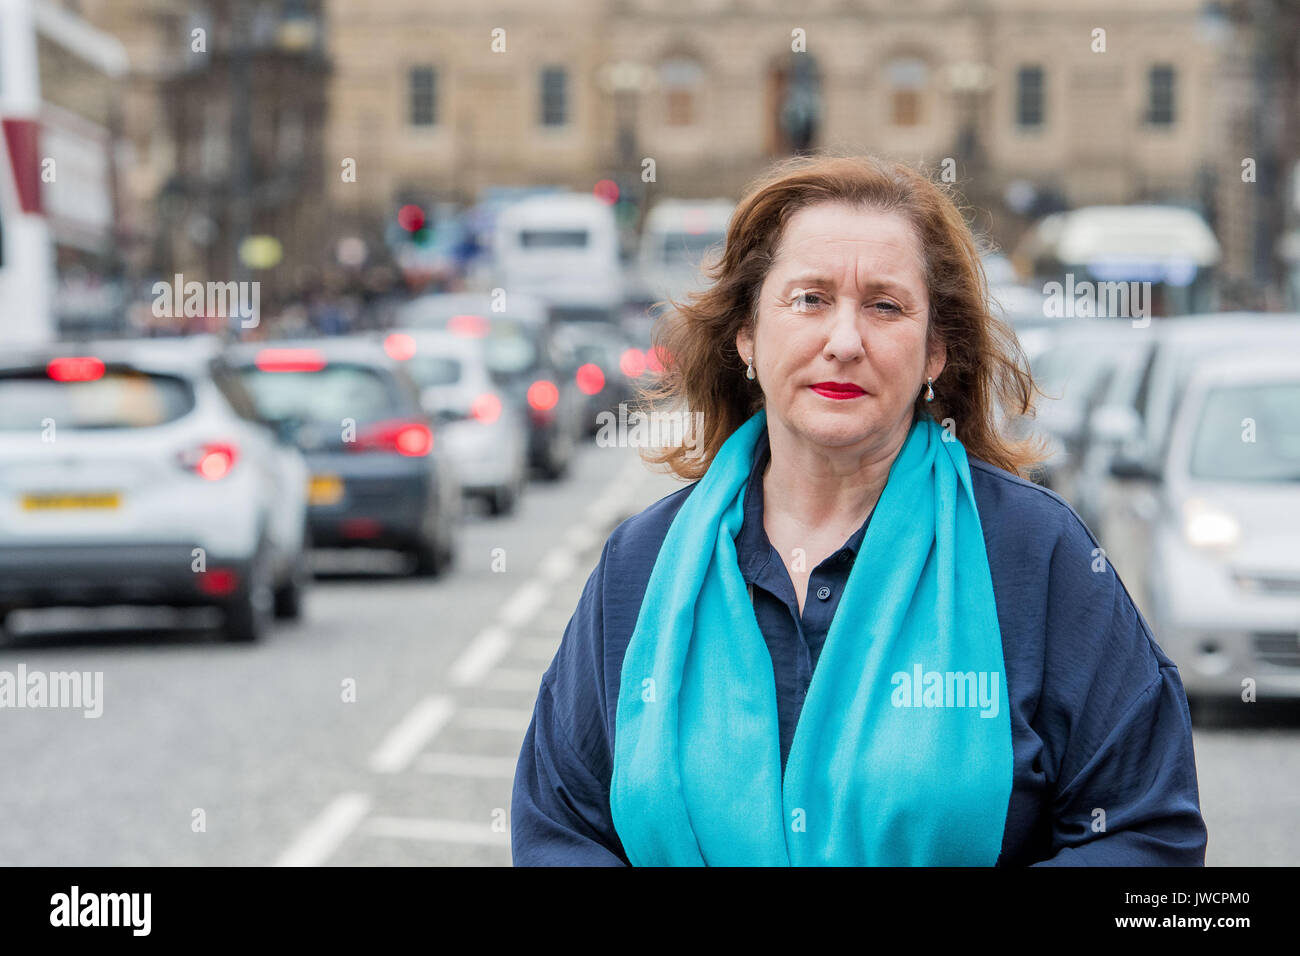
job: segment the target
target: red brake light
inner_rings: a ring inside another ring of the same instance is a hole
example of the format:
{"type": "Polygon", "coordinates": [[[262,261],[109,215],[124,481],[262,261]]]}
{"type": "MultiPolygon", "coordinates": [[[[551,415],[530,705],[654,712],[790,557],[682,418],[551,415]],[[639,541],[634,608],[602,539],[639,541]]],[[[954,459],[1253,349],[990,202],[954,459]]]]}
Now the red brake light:
{"type": "Polygon", "coordinates": [[[656,373],[661,373],[663,369],[659,347],[648,349],[645,354],[646,366],[649,371],[656,373]]]}
{"type": "Polygon", "coordinates": [[[206,480],[215,481],[222,479],[231,471],[238,457],[236,445],[226,442],[214,442],[204,444],[194,449],[182,452],[177,456],[182,466],[193,471],[206,480]]]}
{"type": "Polygon", "coordinates": [[[558,402],[559,394],[555,384],[546,380],[536,380],[529,388],[527,392],[527,400],[531,408],[538,411],[546,411],[555,407],[558,402]]]}
{"type": "Polygon", "coordinates": [[[447,327],[452,333],[463,337],[474,338],[482,338],[487,336],[489,329],[488,320],[482,316],[470,314],[454,315],[448,321],[447,327]]]}
{"type": "Polygon", "coordinates": [[[478,396],[471,405],[470,416],[479,421],[490,424],[498,420],[501,414],[502,408],[501,400],[495,393],[487,392],[478,396]]]}
{"type": "Polygon", "coordinates": [[[620,359],[620,369],[627,377],[636,378],[642,375],[646,369],[646,359],[644,354],[639,348],[631,347],[623,352],[620,359]]]}
{"type": "Polygon", "coordinates": [[[414,339],[411,335],[404,333],[392,333],[385,338],[384,345],[385,352],[393,359],[399,361],[407,361],[416,354],[416,344],[414,339]]]}
{"type": "Polygon", "coordinates": [[[431,452],[433,445],[433,435],[428,426],[422,423],[402,420],[376,422],[359,431],[355,441],[346,446],[352,451],[395,451],[407,457],[423,457],[431,452]]]}
{"type": "Polygon", "coordinates": [[[234,593],[239,584],[239,578],[235,571],[225,568],[211,568],[201,573],[198,582],[201,590],[210,595],[223,596],[234,593]]]}
{"type": "Polygon", "coordinates": [[[105,365],[101,359],[86,356],[60,357],[50,360],[47,365],[47,374],[52,379],[63,382],[86,381],[98,380],[104,375],[105,365]]]}
{"type": "Polygon", "coordinates": [[[578,368],[575,376],[578,387],[585,395],[596,395],[605,387],[605,376],[599,366],[593,363],[587,363],[578,368]]]}
{"type": "Polygon", "coordinates": [[[267,348],[259,351],[255,360],[256,367],[261,371],[272,372],[293,372],[318,371],[326,367],[326,361],[322,353],[315,349],[307,348],[267,348]]]}

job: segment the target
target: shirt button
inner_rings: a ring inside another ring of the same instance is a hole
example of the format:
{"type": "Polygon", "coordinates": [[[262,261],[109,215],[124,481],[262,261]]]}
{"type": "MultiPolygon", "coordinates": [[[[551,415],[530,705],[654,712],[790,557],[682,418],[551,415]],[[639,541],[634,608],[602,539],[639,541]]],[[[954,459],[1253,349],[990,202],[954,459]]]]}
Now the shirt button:
{"type": "Polygon", "coordinates": [[[818,588],[816,593],[817,597],[822,600],[827,600],[831,593],[831,589],[825,585],[818,588]]]}

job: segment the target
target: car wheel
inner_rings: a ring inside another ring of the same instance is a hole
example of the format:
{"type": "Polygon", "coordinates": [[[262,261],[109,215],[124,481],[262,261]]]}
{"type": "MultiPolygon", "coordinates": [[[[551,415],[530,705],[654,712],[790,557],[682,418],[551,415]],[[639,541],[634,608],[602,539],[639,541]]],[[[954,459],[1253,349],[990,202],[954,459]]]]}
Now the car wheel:
{"type": "Polygon", "coordinates": [[[495,488],[488,497],[489,512],[494,516],[508,514],[514,511],[516,503],[516,485],[507,485],[495,488]]]}
{"type": "Polygon", "coordinates": [[[225,605],[225,617],[223,630],[226,641],[232,643],[253,643],[263,638],[269,629],[275,605],[274,588],[268,578],[265,562],[266,549],[262,548],[251,566],[246,582],[240,589],[236,597],[225,605]]]}
{"type": "Polygon", "coordinates": [[[410,574],[415,577],[435,577],[442,573],[446,563],[444,546],[437,542],[420,539],[410,551],[415,563],[410,574]]]}
{"type": "Polygon", "coordinates": [[[274,593],[274,617],[281,619],[295,619],[301,616],[304,595],[312,578],[309,554],[310,540],[308,534],[304,532],[302,549],[295,560],[288,578],[274,593]]]}
{"type": "Polygon", "coordinates": [[[555,481],[564,478],[568,471],[572,449],[572,443],[566,434],[561,433],[547,448],[547,458],[543,473],[548,480],[555,481]]]}

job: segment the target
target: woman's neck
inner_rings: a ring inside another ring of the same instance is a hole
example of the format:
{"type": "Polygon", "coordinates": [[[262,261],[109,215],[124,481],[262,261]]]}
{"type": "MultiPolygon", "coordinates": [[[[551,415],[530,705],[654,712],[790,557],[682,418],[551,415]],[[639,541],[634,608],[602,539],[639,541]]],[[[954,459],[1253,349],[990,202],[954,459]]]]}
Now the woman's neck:
{"type": "Polygon", "coordinates": [[[763,475],[765,511],[768,515],[778,514],[794,525],[813,531],[831,528],[858,528],[873,510],[887,482],[890,469],[906,439],[911,421],[883,439],[852,447],[830,448],[808,442],[779,424],[769,423],[770,459],[763,475]]]}

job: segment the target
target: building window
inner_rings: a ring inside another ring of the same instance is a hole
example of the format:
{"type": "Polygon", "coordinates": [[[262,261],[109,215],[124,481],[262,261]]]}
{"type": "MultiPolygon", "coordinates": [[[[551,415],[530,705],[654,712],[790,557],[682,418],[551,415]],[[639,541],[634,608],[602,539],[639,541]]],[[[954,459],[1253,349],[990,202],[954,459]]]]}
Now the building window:
{"type": "Polygon", "coordinates": [[[664,61],[660,66],[660,82],[664,92],[665,124],[669,126],[690,126],[696,122],[696,101],[704,72],[695,60],[685,57],[677,57],[664,61]]]}
{"type": "Polygon", "coordinates": [[[433,126],[437,123],[436,98],[436,71],[432,66],[411,67],[409,80],[410,124],[414,126],[433,126]]]}
{"type": "Polygon", "coordinates": [[[1041,127],[1044,122],[1044,72],[1041,66],[1034,65],[1020,67],[1017,74],[1016,91],[1016,125],[1024,129],[1041,127]]]}
{"type": "Polygon", "coordinates": [[[928,76],[928,68],[923,60],[911,57],[894,59],[888,64],[887,72],[890,89],[890,111],[891,123],[896,126],[917,126],[923,121],[922,102],[928,76]]]}
{"type": "Polygon", "coordinates": [[[540,100],[541,122],[543,126],[564,126],[568,121],[567,82],[567,71],[562,67],[545,67],[541,70],[540,83],[541,102],[540,100]]]}
{"type": "Polygon", "coordinates": [[[1166,126],[1172,125],[1175,120],[1175,70],[1172,65],[1162,64],[1151,67],[1148,77],[1148,100],[1147,121],[1149,125],[1166,126]]]}

